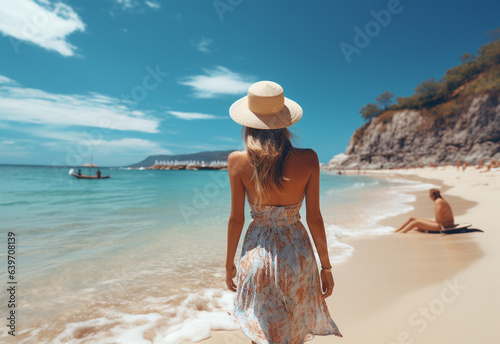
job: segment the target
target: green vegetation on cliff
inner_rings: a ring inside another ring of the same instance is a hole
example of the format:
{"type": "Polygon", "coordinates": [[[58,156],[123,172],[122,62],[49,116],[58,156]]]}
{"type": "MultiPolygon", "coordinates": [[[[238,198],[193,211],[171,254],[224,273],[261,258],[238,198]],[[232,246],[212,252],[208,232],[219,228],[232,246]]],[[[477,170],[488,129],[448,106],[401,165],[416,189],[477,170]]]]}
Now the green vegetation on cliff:
{"type": "MultiPolygon", "coordinates": [[[[415,93],[408,97],[399,97],[394,100],[394,95],[390,92],[386,91],[376,98],[376,103],[368,103],[359,111],[365,120],[370,120],[377,117],[385,121],[390,119],[393,114],[401,110],[412,109],[420,111],[423,115],[437,118],[451,115],[463,108],[471,100],[471,96],[476,96],[484,94],[500,94],[500,38],[483,45],[480,49],[477,56],[467,53],[463,54],[461,58],[462,64],[447,70],[444,77],[437,81],[433,78],[424,81],[415,88],[415,93]]],[[[362,136],[363,126],[354,135],[362,136]]],[[[499,34],[499,28],[491,34],[499,34]]]]}

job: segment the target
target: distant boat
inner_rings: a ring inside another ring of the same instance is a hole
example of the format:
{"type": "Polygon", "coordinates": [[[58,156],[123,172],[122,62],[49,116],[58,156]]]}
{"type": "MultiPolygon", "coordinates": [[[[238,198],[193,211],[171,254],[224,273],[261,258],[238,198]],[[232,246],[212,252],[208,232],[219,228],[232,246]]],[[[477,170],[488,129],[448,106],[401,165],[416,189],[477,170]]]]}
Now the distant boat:
{"type": "Polygon", "coordinates": [[[89,174],[87,175],[81,174],[81,170],[79,170],[79,173],[74,173],[74,171],[72,168],[69,172],[69,175],[73,176],[78,179],[106,179],[110,178],[110,175],[105,176],[101,176],[97,165],[89,163],[82,165],[81,167],[87,168],[90,173],[94,167],[96,170],[95,176],[94,174],[89,174]]]}
{"type": "Polygon", "coordinates": [[[109,175],[105,176],[102,176],[98,178],[97,176],[85,175],[80,175],[72,173],[71,175],[77,178],[78,179],[107,179],[111,177],[109,175]]]}

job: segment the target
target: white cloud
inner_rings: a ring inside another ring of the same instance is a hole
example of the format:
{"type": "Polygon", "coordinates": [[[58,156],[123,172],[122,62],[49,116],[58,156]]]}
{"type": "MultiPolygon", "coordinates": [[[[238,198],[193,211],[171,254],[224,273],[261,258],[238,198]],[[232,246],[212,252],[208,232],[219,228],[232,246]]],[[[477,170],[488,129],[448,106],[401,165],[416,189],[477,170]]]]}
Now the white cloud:
{"type": "Polygon", "coordinates": [[[45,145],[60,145],[61,141],[68,143],[83,143],[91,145],[94,145],[103,140],[104,136],[103,132],[98,129],[91,129],[85,128],[79,131],[57,128],[50,126],[24,126],[21,128],[17,128],[18,132],[25,134],[30,137],[36,137],[53,140],[55,141],[45,143],[45,145]]]}
{"type": "Polygon", "coordinates": [[[215,115],[199,113],[189,112],[169,111],[167,112],[181,119],[187,120],[204,119],[225,119],[225,117],[215,116],[215,115]]]}
{"type": "MultiPolygon", "coordinates": [[[[76,49],[77,48],[67,41],[67,36],[76,31],[85,31],[85,26],[74,9],[65,3],[48,0],[17,0],[13,1],[5,0],[0,0],[0,30],[4,35],[37,45],[46,49],[55,51],[64,56],[73,56],[76,49]]],[[[11,41],[13,49],[17,49],[17,42],[11,41]]]]}
{"type": "Polygon", "coordinates": [[[129,105],[125,105],[118,99],[94,93],[82,95],[69,95],[55,94],[36,89],[24,88],[17,85],[0,85],[0,120],[5,121],[27,123],[33,123],[60,127],[77,126],[95,127],[116,130],[125,130],[152,133],[158,133],[159,119],[138,110],[131,109],[129,105]]]}
{"type": "Polygon", "coordinates": [[[14,145],[10,145],[0,144],[0,156],[2,160],[2,163],[32,163],[31,161],[33,157],[33,152],[39,147],[34,144],[25,143],[22,145],[18,142],[14,145]]]}
{"type": "Polygon", "coordinates": [[[116,3],[120,6],[122,10],[132,11],[133,12],[142,12],[144,5],[150,8],[155,9],[160,9],[161,5],[158,1],[154,0],[145,0],[143,4],[142,1],[136,0],[116,0],[116,3]]]}
{"type": "MultiPolygon", "coordinates": [[[[127,165],[138,162],[150,155],[167,154],[174,154],[170,150],[163,148],[159,143],[148,140],[136,138],[122,138],[124,139],[108,140],[103,140],[94,146],[92,150],[95,161],[105,165],[127,165]]],[[[82,162],[87,160],[83,159],[82,162]]]]}
{"type": "Polygon", "coordinates": [[[136,138],[124,138],[122,139],[106,141],[104,140],[99,143],[99,147],[109,151],[129,151],[150,152],[156,154],[169,154],[173,153],[170,150],[162,148],[158,143],[148,140],[136,138]]]}
{"type": "Polygon", "coordinates": [[[4,84],[17,85],[17,83],[13,80],[7,77],[0,75],[0,85],[4,84]]]}
{"type": "Polygon", "coordinates": [[[212,39],[208,39],[204,37],[202,37],[199,41],[191,40],[191,43],[195,46],[197,50],[201,52],[210,53],[209,47],[213,42],[213,40],[212,39]]]}
{"type": "MultiPolygon", "coordinates": [[[[165,154],[172,154],[172,151],[164,148],[159,143],[144,139],[127,137],[127,138],[108,140],[103,139],[90,141],[86,139],[80,140],[74,138],[64,142],[58,141],[47,142],[37,145],[45,147],[53,152],[59,152],[57,161],[52,161],[56,165],[69,165],[73,166],[82,164],[92,160],[99,165],[126,165],[137,162],[150,155],[165,154]]],[[[0,149],[0,156],[2,155],[0,149]]]]}
{"type": "Polygon", "coordinates": [[[160,3],[159,3],[155,1],[145,1],[145,4],[151,8],[155,9],[159,9],[161,7],[160,3]]]}
{"type": "Polygon", "coordinates": [[[129,9],[134,7],[135,5],[136,7],[136,2],[133,0],[116,0],[118,4],[122,6],[123,9],[129,9]]]}
{"type": "MultiPolygon", "coordinates": [[[[34,138],[24,142],[19,142],[22,140],[16,140],[16,144],[9,147],[31,147],[31,151],[39,151],[41,146],[56,156],[55,165],[80,165],[93,159],[99,164],[108,165],[118,165],[129,164],[141,160],[149,155],[160,154],[173,154],[170,150],[163,148],[162,144],[149,140],[135,137],[115,138],[116,133],[104,131],[94,128],[83,128],[80,130],[74,130],[62,129],[51,126],[24,126],[16,130],[24,136],[34,138]],[[36,139],[41,137],[43,140],[36,139]]],[[[0,139],[0,157],[9,156],[5,154],[6,146],[2,144],[0,139]]],[[[14,141],[8,139],[4,141],[14,141]]]]}
{"type": "Polygon", "coordinates": [[[218,66],[212,70],[204,70],[206,75],[201,75],[191,76],[180,82],[180,84],[192,87],[194,90],[194,96],[198,98],[213,98],[224,95],[237,95],[246,93],[249,87],[253,82],[253,78],[245,77],[222,66],[218,66]]]}
{"type": "Polygon", "coordinates": [[[11,145],[15,143],[15,141],[13,140],[4,140],[0,142],[2,143],[0,144],[11,145]]]}

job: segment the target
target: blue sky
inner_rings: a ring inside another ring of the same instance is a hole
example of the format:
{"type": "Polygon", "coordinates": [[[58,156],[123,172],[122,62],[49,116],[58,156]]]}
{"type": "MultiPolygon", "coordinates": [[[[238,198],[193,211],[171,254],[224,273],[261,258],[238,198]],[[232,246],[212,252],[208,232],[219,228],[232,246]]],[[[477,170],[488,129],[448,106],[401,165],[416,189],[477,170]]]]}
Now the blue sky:
{"type": "Polygon", "coordinates": [[[282,85],[286,96],[298,102],[304,110],[303,118],[291,129],[300,138],[297,145],[315,149],[323,163],[344,151],[354,130],[364,123],[357,111],[387,89],[397,96],[409,96],[420,82],[432,77],[441,78],[447,69],[460,63],[459,57],[465,52],[477,53],[478,48],[489,40],[485,32],[499,28],[500,3],[496,1],[449,1],[411,0],[401,1],[277,1],[222,0],[194,1],[95,0],[89,1],[18,0],[0,2],[0,163],[30,164],[78,165],[89,161],[92,153],[96,163],[109,166],[132,164],[151,154],[179,154],[210,150],[241,149],[241,127],[230,119],[228,109],[232,102],[245,95],[249,84],[262,80],[272,80],[282,85]],[[348,45],[352,47],[350,55],[342,52],[348,45]]]}

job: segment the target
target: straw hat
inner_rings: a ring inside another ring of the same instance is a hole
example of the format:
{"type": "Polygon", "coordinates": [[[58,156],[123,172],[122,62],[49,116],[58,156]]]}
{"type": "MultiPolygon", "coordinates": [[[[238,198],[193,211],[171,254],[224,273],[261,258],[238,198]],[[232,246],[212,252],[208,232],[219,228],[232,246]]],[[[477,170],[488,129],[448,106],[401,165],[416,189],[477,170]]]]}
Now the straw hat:
{"type": "Polygon", "coordinates": [[[244,126],[259,129],[278,129],[290,126],[301,119],[303,112],[302,108],[295,102],[285,97],[284,96],[283,88],[279,84],[269,81],[261,81],[251,85],[248,90],[248,95],[238,100],[231,105],[229,112],[232,119],[236,122],[244,126]]]}

